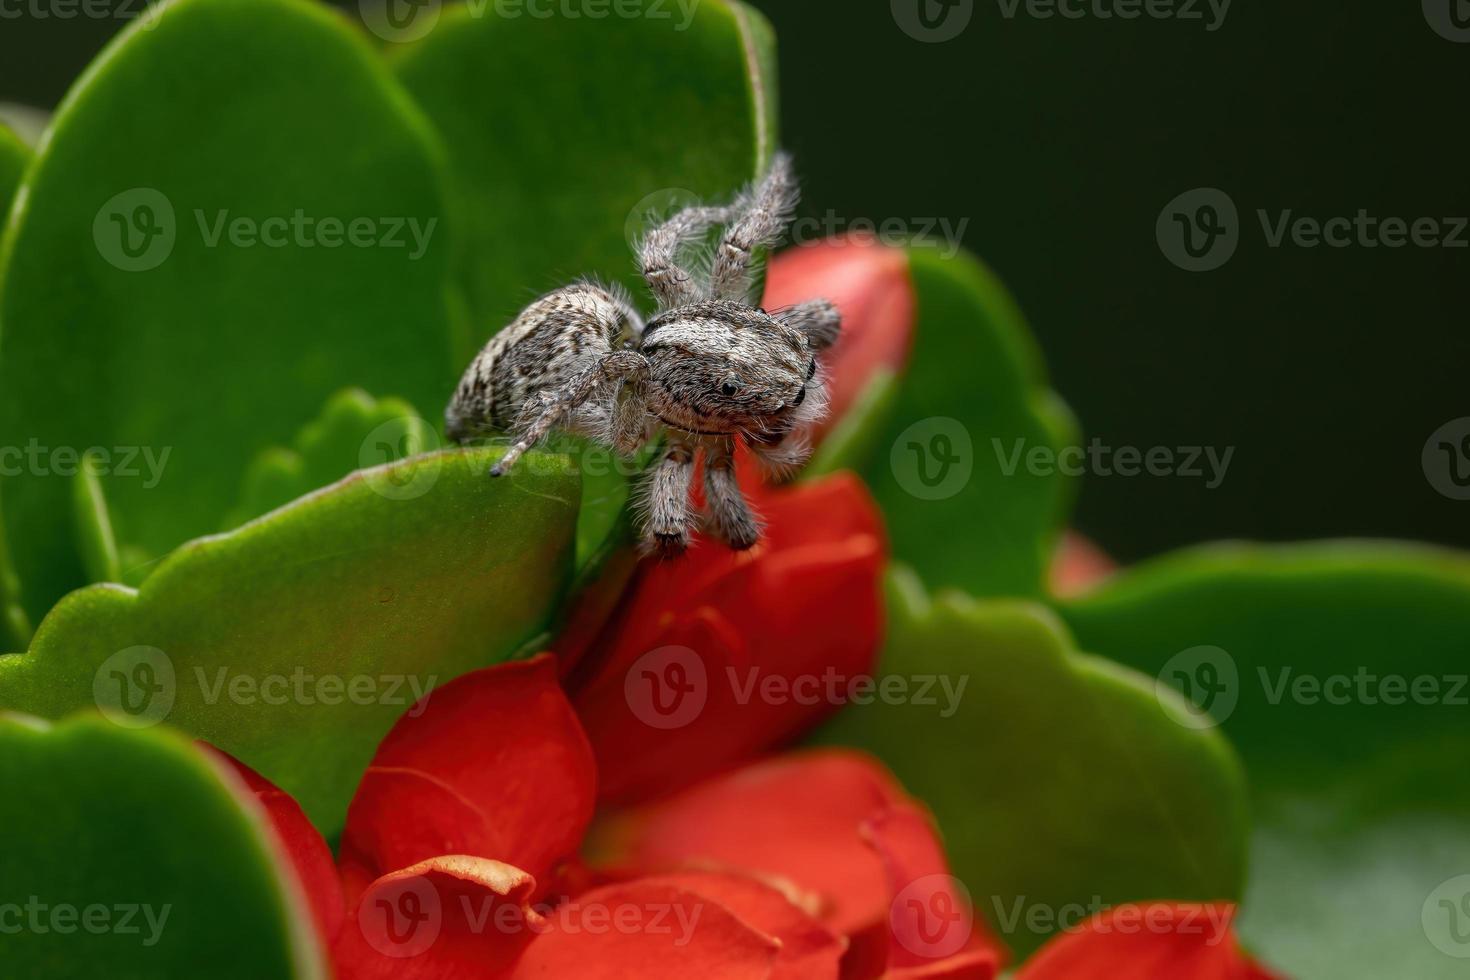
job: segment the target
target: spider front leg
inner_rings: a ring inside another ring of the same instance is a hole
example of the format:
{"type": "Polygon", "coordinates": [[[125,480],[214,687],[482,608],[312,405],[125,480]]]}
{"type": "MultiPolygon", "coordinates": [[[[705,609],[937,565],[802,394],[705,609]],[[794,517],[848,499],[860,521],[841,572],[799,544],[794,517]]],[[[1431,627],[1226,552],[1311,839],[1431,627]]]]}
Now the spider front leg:
{"type": "Polygon", "coordinates": [[[761,532],[760,524],[750,510],[737,482],[734,461],[734,441],[730,438],[717,438],[706,445],[704,457],[705,492],[707,512],[707,527],[714,536],[735,550],[746,550],[758,542],[761,532]]]}
{"type": "Polygon", "coordinates": [[[776,156],[768,173],[748,198],[749,206],[726,230],[715,253],[710,274],[710,291],[713,299],[745,302],[751,289],[750,265],[758,248],[774,246],[784,233],[796,205],[798,193],[789,156],[782,152],[776,156]]]}
{"type": "Polygon", "coordinates": [[[733,208],[694,206],[682,210],[665,222],[649,231],[636,248],[641,272],[662,309],[670,309],[691,304],[702,298],[702,287],[690,271],[680,264],[679,253],[683,247],[700,238],[713,226],[730,219],[733,208]]]}
{"type": "Polygon", "coordinates": [[[624,456],[633,456],[648,441],[649,415],[646,391],[641,378],[635,377],[627,380],[616,398],[613,408],[610,437],[614,450],[624,456]]]}
{"type": "Polygon", "coordinates": [[[670,430],[664,456],[653,470],[648,495],[648,520],[646,532],[650,547],[665,557],[675,557],[683,553],[689,544],[692,512],[689,498],[693,472],[694,446],[683,436],[670,430]]]}
{"type": "Polygon", "coordinates": [[[541,406],[539,413],[521,434],[519,439],[490,470],[491,477],[498,477],[509,471],[527,450],[538,443],[564,418],[574,411],[590,397],[610,384],[623,379],[639,379],[648,369],[647,360],[636,351],[617,351],[603,357],[594,365],[575,376],[560,391],[544,391],[540,394],[541,406]]]}

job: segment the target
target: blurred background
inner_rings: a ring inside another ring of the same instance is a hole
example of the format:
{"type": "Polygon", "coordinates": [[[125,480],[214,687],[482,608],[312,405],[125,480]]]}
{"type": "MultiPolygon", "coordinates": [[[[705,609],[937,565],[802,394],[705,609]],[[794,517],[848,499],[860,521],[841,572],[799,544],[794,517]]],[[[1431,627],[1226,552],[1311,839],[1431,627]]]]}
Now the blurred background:
{"type": "MultiPolygon", "coordinates": [[[[1121,559],[1134,560],[1201,539],[1390,536],[1470,546],[1470,504],[1436,491],[1422,457],[1431,433],[1470,414],[1470,336],[1463,311],[1470,286],[1470,189],[1465,162],[1470,143],[1462,103],[1470,67],[1464,0],[1351,5],[1313,0],[1291,4],[1182,0],[753,0],[776,26],[781,51],[783,134],[804,175],[806,228],[840,231],[871,225],[961,242],[992,265],[1018,298],[1044,350],[1054,384],[1079,417],[1085,437],[1109,448],[1206,447],[1234,453],[1218,487],[1199,478],[1088,476],[1082,484],[1075,523],[1121,559]],[[1196,187],[1223,190],[1239,216],[1209,256],[1210,271],[1185,271],[1166,255],[1155,226],[1175,213],[1198,215],[1198,202],[1170,203],[1196,187]],[[1373,221],[1434,219],[1434,229],[1396,249],[1351,230],[1345,248],[1270,241],[1282,219],[1357,219],[1361,211],[1373,221]]],[[[0,100],[50,108],[124,19],[34,17],[24,0],[0,0],[0,100]]]]}

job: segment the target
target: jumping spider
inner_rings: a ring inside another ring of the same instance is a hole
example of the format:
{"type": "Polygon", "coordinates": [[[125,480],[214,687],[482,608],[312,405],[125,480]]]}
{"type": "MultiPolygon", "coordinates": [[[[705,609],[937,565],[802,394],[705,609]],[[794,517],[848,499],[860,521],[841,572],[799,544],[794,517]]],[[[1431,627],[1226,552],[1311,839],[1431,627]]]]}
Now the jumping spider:
{"type": "Polygon", "coordinates": [[[485,346],[468,368],[445,412],[448,436],[461,444],[491,430],[510,430],[518,439],[490,472],[497,477],[510,470],[525,451],[556,429],[589,438],[630,456],[664,430],[666,442],[643,495],[645,541],[650,549],[674,556],[686,549],[695,515],[690,496],[696,453],[704,454],[705,529],[734,549],[748,549],[762,533],[738,486],[734,469],[735,440],[741,437],[760,461],[780,473],[800,465],[811,454],[805,432],[826,408],[826,393],[815,355],[834,344],[840,329],[840,315],[829,301],[817,299],[771,313],[750,304],[751,262],[757,250],[775,245],[788,225],[798,196],[788,156],[780,154],[764,178],[725,206],[690,206],[650,230],[636,248],[640,269],[659,307],[646,324],[624,291],[584,280],[537,299],[485,346]],[[724,226],[704,277],[680,263],[687,248],[700,243],[715,226],[724,226]]]}

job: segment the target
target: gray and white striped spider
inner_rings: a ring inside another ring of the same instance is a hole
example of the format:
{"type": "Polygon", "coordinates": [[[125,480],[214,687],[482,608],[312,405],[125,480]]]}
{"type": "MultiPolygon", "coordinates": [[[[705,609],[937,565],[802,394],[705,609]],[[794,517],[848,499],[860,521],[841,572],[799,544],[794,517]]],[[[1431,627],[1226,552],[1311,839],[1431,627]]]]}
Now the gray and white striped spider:
{"type": "Polygon", "coordinates": [[[806,432],[826,408],[826,393],[815,355],[834,344],[840,329],[840,315],[829,301],[816,299],[769,313],[750,304],[752,260],[757,250],[775,245],[788,226],[798,195],[788,155],[780,154],[764,178],[726,205],[688,207],[650,230],[636,248],[638,264],[659,308],[646,324],[624,291],[584,280],[537,299],[489,341],[467,369],[446,411],[447,434],[461,444],[493,430],[511,431],[517,440],[490,472],[497,477],[510,470],[525,451],[557,429],[610,445],[621,454],[633,454],[663,430],[667,434],[662,457],[654,466],[644,493],[643,533],[648,547],[671,557],[686,549],[696,516],[690,498],[696,454],[704,454],[705,529],[734,549],[747,549],[758,541],[762,530],[739,489],[734,470],[735,441],[741,437],[760,460],[779,472],[801,465],[810,453],[806,432]],[[717,226],[724,226],[705,275],[695,275],[683,255],[717,226]]]}

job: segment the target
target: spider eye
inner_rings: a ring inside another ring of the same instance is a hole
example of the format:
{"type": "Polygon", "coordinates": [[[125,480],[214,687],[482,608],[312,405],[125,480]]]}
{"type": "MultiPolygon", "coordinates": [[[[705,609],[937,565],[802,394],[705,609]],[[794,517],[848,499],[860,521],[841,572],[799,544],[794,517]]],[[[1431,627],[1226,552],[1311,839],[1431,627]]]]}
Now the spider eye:
{"type": "Polygon", "coordinates": [[[815,375],[817,367],[815,359],[813,359],[810,363],[806,374],[807,380],[811,380],[815,375]]]}
{"type": "Polygon", "coordinates": [[[735,379],[731,378],[724,381],[721,387],[722,394],[730,398],[739,392],[739,384],[735,379]]]}

